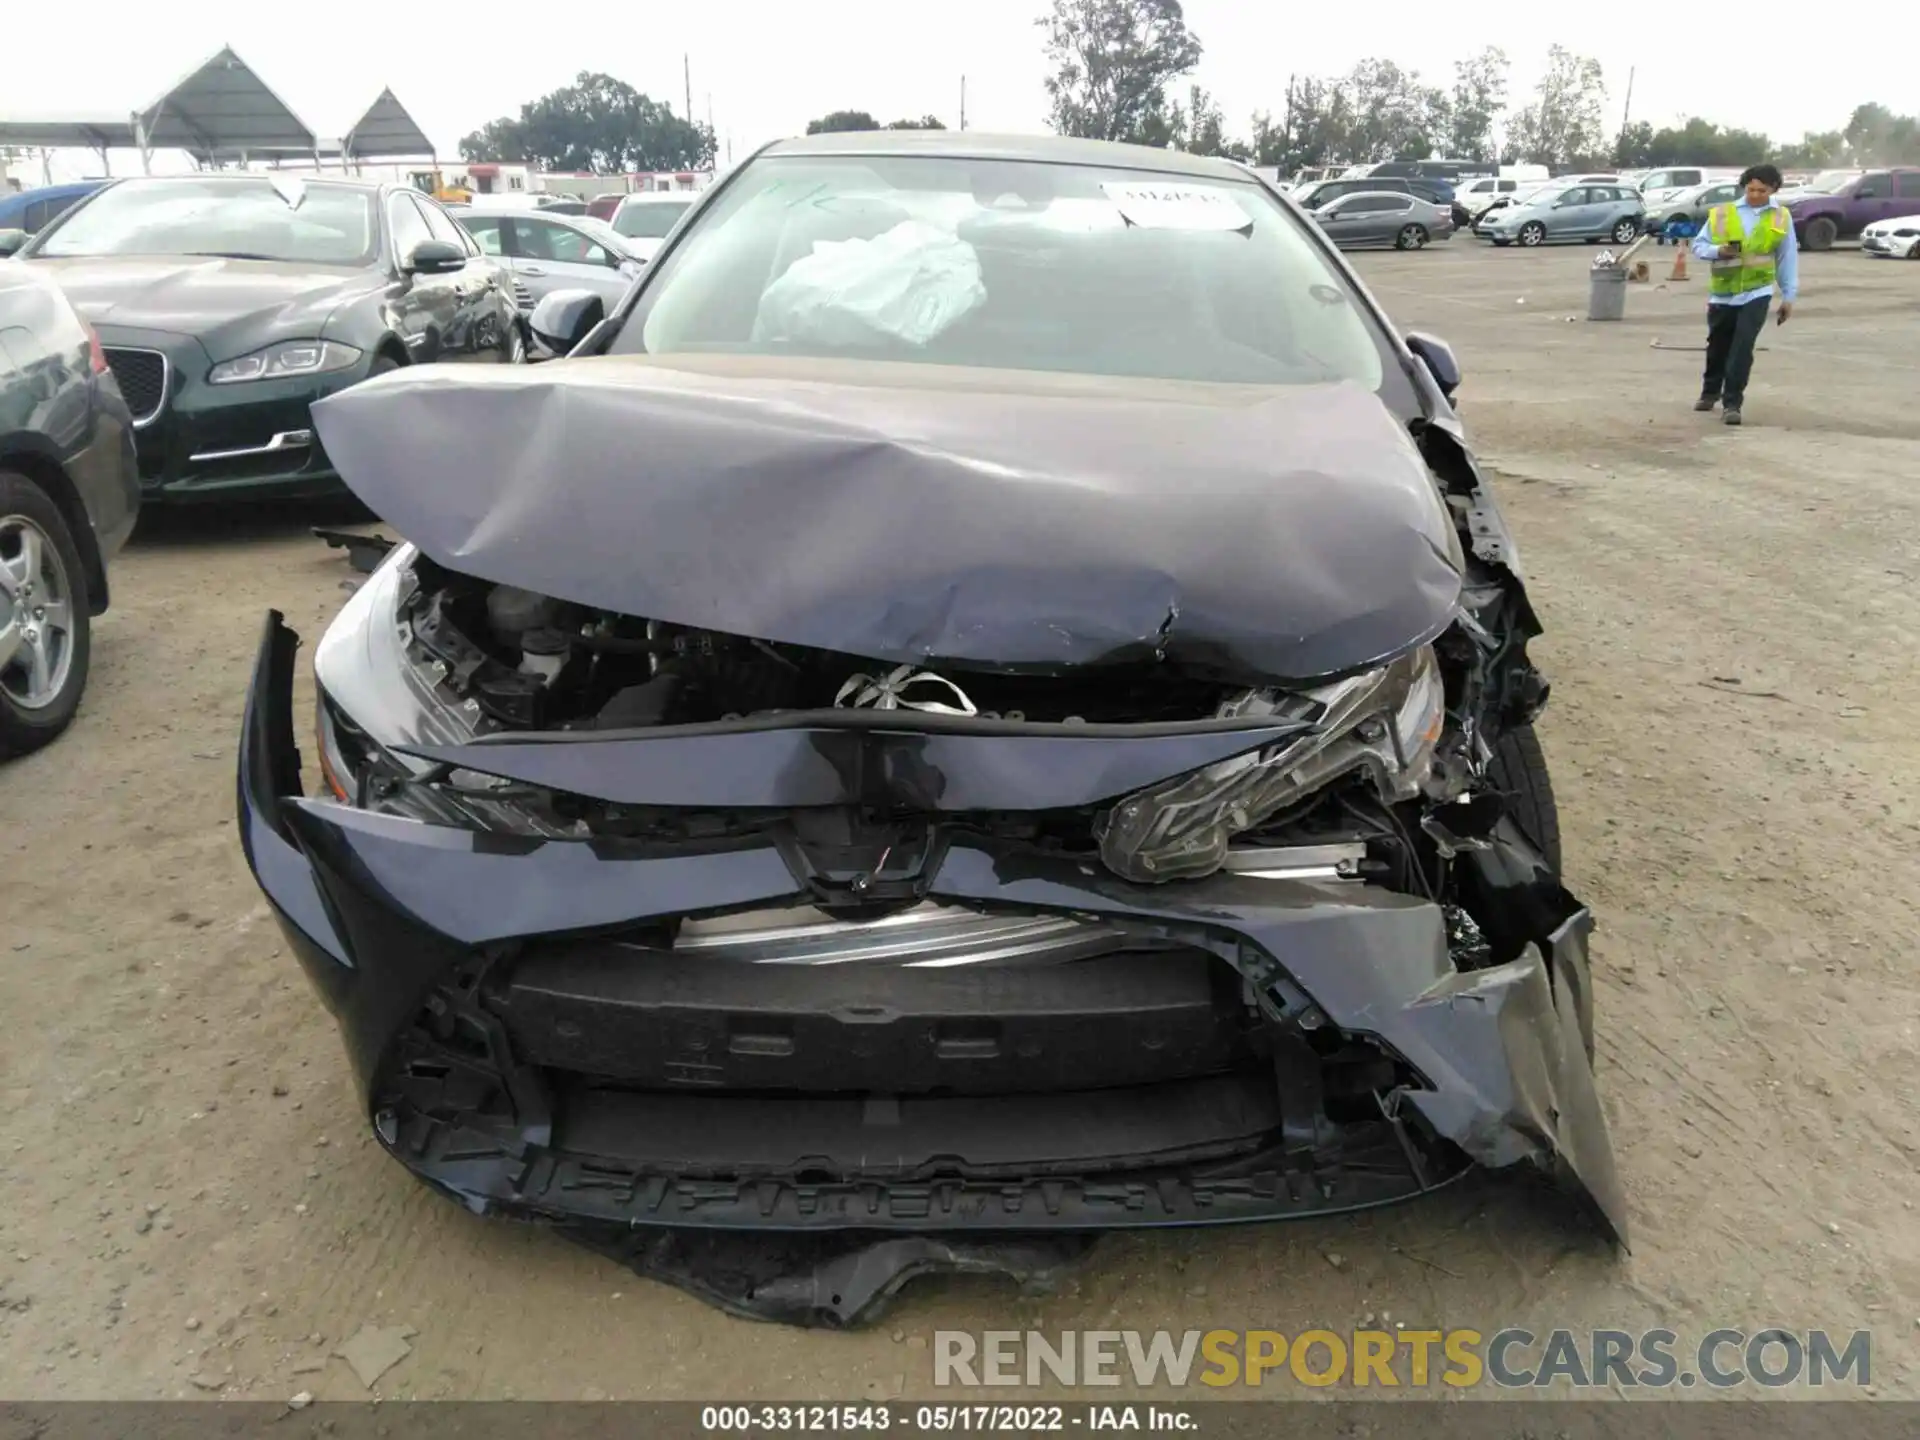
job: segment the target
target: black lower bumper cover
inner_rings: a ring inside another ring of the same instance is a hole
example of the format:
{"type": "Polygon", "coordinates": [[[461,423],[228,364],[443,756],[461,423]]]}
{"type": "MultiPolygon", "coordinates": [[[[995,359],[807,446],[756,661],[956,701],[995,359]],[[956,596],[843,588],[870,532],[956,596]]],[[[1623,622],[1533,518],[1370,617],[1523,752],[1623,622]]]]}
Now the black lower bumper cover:
{"type": "Polygon", "coordinates": [[[1499,924],[1485,928],[1505,962],[1463,973],[1453,964],[1439,907],[1370,886],[1295,884],[1233,876],[1149,889],[1060,858],[956,834],[927,882],[930,898],[977,908],[1095,916],[1139,942],[1224,961],[1260,999],[1272,1068],[1081,1092],[848,1097],[631,1089],[592,1075],[544,1069],[514,1040],[499,978],[541,947],[673,916],[794,902],[806,893],[779,848],[521,840],[302,800],[290,692],[297,637],[270,615],[246,708],[239,767],[240,828],[250,865],[301,962],[338,1021],[378,1138],[417,1176],[473,1211],[532,1218],[740,1316],[837,1327],[870,1320],[907,1279],[932,1271],[1000,1273],[1042,1289],[1104,1230],[1279,1219],[1367,1208],[1424,1194],[1478,1165],[1533,1167],[1579,1198],[1607,1237],[1625,1244],[1625,1205],[1591,1071],[1590,919],[1510,825],[1458,862],[1499,924]]]}

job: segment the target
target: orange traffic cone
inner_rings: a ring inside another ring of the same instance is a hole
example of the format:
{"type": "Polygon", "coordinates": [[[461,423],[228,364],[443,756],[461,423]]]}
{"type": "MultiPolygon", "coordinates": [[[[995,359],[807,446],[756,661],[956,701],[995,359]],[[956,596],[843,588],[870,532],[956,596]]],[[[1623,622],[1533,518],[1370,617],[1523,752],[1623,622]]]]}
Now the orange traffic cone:
{"type": "Polygon", "coordinates": [[[1669,279],[1672,282],[1688,281],[1687,261],[1692,242],[1683,236],[1679,241],[1669,279]]]}

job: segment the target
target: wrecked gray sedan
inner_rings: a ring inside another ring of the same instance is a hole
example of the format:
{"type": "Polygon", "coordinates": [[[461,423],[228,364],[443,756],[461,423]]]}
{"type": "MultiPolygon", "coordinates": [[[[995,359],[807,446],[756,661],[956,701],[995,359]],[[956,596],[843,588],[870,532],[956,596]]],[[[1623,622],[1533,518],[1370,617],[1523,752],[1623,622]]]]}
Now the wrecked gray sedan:
{"type": "Polygon", "coordinates": [[[851,1324],[916,1272],[951,1268],[1042,1274],[1100,1230],[1318,1216],[1422,1196],[1476,1166],[1533,1168],[1581,1198],[1604,1233],[1622,1239],[1625,1208],[1593,1079],[1587,911],[1562,886],[1554,800],[1533,723],[1547,698],[1514,549],[1449,404],[1458,376],[1444,344],[1395,332],[1314,227],[1233,164],[1072,140],[885,132],[772,144],[705,196],[614,314],[585,293],[548,296],[534,323],[568,358],[528,368],[403,370],[319,402],[313,421],[346,482],[403,537],[318,642],[317,781],[303,783],[290,698],[296,636],[270,617],[246,714],[238,790],[247,857],[309,976],[339,1020],[375,1134],[408,1170],[472,1210],[546,1221],[747,1316],[851,1324]]]}

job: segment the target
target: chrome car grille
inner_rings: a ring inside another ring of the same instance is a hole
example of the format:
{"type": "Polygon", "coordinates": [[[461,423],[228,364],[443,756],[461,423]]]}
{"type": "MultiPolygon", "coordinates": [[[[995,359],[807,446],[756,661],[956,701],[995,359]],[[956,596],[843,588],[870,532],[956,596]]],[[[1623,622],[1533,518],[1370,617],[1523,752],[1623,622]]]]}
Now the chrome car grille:
{"type": "Polygon", "coordinates": [[[104,354],[130,410],[135,426],[145,426],[157,416],[165,403],[168,387],[168,362],[161,352],[146,349],[105,347],[104,354]]]}

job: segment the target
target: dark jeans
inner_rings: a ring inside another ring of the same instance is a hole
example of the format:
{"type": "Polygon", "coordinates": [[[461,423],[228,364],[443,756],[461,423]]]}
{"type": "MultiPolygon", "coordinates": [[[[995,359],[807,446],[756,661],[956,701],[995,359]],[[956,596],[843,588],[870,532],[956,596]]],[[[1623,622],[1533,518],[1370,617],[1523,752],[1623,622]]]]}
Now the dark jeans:
{"type": "Polygon", "coordinates": [[[1771,297],[1738,305],[1710,304],[1708,308],[1708,334],[1702,392],[1703,397],[1721,399],[1726,409],[1740,409],[1751,370],[1755,348],[1771,307],[1771,297]]]}

